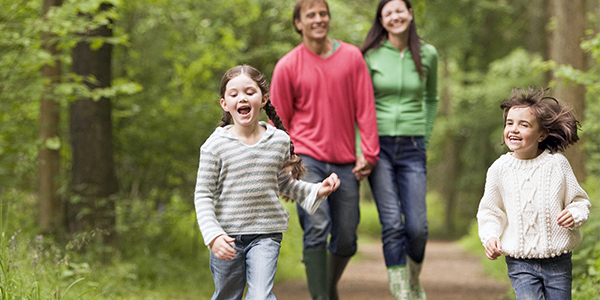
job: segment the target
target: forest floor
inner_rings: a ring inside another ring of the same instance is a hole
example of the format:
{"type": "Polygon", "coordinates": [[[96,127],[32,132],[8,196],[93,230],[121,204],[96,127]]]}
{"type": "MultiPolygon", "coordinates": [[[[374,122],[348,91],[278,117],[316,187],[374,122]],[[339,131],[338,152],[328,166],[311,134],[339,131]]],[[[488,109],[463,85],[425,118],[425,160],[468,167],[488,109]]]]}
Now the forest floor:
{"type": "MultiPolygon", "coordinates": [[[[421,276],[421,281],[427,295],[428,300],[490,300],[509,299],[506,292],[511,288],[509,283],[493,279],[484,273],[481,263],[481,258],[468,253],[455,243],[443,241],[428,241],[425,259],[421,276]]],[[[381,244],[377,243],[359,244],[359,252],[350,262],[341,279],[339,286],[340,299],[347,300],[362,300],[366,299],[389,300],[394,300],[388,288],[387,272],[383,259],[381,244]]],[[[305,280],[295,280],[275,284],[274,291],[276,298],[284,300],[308,300],[309,296],[305,280]]]]}

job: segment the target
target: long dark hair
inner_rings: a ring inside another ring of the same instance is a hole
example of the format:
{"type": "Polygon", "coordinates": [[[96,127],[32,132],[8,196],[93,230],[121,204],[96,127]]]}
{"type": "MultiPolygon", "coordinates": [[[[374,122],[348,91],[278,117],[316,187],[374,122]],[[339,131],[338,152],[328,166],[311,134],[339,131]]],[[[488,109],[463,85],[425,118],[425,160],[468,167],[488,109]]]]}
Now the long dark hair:
{"type": "Polygon", "coordinates": [[[573,109],[560,101],[554,97],[545,95],[549,88],[545,88],[537,90],[531,87],[526,91],[517,87],[513,89],[511,98],[504,100],[499,107],[504,110],[504,126],[506,126],[506,121],[509,110],[514,107],[529,107],[533,115],[537,118],[540,128],[547,136],[543,141],[538,144],[538,148],[543,150],[548,149],[552,153],[565,150],[571,145],[576,143],[579,139],[577,132],[581,125],[575,117],[573,113],[573,109]]]}
{"type": "MultiPolygon", "coordinates": [[[[247,65],[238,65],[228,70],[222,77],[220,88],[220,97],[224,99],[227,83],[232,79],[243,74],[247,76],[257,83],[262,95],[269,97],[269,84],[263,74],[254,67],[247,65]]],[[[292,173],[292,178],[297,179],[301,178],[307,172],[300,158],[295,153],[295,149],[293,144],[290,140],[290,158],[285,163],[283,168],[292,173]]],[[[275,127],[287,133],[287,131],[270,100],[269,98],[263,108],[265,111],[267,116],[275,127]]],[[[231,124],[232,117],[230,113],[226,111],[223,111],[223,115],[219,127],[224,127],[231,124]]]]}
{"type": "MultiPolygon", "coordinates": [[[[384,40],[387,39],[388,33],[381,23],[383,7],[388,3],[396,0],[382,0],[378,3],[376,14],[372,26],[360,48],[363,55],[364,56],[368,50],[378,48],[382,45],[384,40]]],[[[409,26],[409,35],[408,46],[412,55],[415,66],[420,77],[423,77],[422,62],[420,53],[421,43],[421,39],[417,33],[414,14],[413,12],[413,18],[409,26]]],[[[412,9],[412,7],[409,0],[402,0],[406,5],[407,9],[412,9]]]]}

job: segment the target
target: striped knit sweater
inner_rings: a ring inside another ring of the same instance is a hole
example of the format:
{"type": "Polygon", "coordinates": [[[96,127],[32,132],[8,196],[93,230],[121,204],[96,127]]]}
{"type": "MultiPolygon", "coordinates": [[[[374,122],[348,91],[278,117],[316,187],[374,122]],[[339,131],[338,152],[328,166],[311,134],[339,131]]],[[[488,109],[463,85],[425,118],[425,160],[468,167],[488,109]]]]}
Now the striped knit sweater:
{"type": "Polygon", "coordinates": [[[267,129],[261,140],[255,145],[245,145],[225,128],[221,127],[217,128],[201,147],[194,202],[199,225],[205,244],[209,245],[217,236],[225,234],[229,235],[262,234],[287,231],[289,214],[280,203],[278,195],[284,195],[299,202],[311,215],[326,197],[316,197],[320,185],[291,179],[291,174],[283,170],[283,165],[289,158],[290,138],[286,133],[264,122],[259,123],[267,129]]]}
{"type": "Polygon", "coordinates": [[[510,153],[503,155],[492,164],[487,173],[485,191],[480,203],[477,215],[480,237],[484,247],[491,237],[501,238],[502,253],[515,258],[545,258],[558,256],[569,252],[581,242],[582,236],[579,229],[588,219],[590,204],[588,195],[579,185],[567,159],[561,154],[552,154],[547,150],[535,158],[527,160],[516,159],[510,153]],[[566,229],[558,225],[557,216],[565,207],[573,216],[575,223],[573,228],[566,229]]]}

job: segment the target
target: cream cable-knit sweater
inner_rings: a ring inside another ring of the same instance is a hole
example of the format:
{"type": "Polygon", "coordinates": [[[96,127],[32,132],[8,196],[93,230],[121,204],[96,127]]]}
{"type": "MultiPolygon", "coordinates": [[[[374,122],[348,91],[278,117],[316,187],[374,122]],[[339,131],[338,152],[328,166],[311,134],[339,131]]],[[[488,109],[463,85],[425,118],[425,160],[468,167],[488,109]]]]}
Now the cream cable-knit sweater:
{"type": "Polygon", "coordinates": [[[553,257],[569,252],[581,242],[582,236],[579,229],[588,219],[590,204],[588,195],[579,185],[567,160],[562,154],[552,154],[547,150],[535,158],[528,160],[515,159],[510,152],[503,155],[492,164],[487,173],[485,191],[480,203],[477,215],[480,237],[484,247],[489,239],[493,237],[501,238],[502,251],[505,255],[517,258],[546,258],[553,257]],[[575,223],[573,228],[566,229],[558,225],[557,216],[565,207],[573,216],[575,223]]]}

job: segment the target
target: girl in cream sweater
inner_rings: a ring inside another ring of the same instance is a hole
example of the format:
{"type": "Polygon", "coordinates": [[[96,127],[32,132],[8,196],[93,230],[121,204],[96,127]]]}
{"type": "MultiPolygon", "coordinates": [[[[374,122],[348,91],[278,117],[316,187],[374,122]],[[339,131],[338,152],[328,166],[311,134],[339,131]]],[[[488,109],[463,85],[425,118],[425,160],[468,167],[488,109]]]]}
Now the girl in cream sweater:
{"type": "Polygon", "coordinates": [[[511,151],[503,155],[492,164],[487,173],[485,191],[480,203],[477,216],[480,236],[487,257],[493,261],[504,253],[508,269],[508,274],[518,299],[571,299],[572,266],[571,251],[583,240],[579,229],[588,219],[590,204],[588,196],[578,183],[566,158],[557,152],[562,151],[579,139],[577,133],[579,125],[571,110],[554,98],[544,95],[545,89],[539,91],[515,89],[510,99],[505,99],[501,106],[504,111],[504,142],[511,151]]]}

